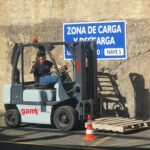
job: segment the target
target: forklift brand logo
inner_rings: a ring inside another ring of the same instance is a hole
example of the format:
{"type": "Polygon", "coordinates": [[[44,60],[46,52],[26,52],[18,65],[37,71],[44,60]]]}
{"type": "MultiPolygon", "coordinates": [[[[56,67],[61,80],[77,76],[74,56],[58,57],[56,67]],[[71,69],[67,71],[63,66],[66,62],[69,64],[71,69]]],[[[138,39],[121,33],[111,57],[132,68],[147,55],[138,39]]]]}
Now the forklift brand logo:
{"type": "Polygon", "coordinates": [[[35,108],[31,109],[21,109],[21,114],[24,115],[34,114],[37,115],[39,114],[39,109],[35,108]]]}

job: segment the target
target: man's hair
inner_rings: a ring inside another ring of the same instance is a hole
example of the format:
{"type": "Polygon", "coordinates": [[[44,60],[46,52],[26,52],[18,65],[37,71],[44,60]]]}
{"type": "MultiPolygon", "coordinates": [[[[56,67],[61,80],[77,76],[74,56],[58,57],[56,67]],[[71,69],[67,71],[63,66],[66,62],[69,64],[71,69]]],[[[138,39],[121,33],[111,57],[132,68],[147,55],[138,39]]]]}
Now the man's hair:
{"type": "Polygon", "coordinates": [[[40,52],[38,55],[38,57],[45,57],[46,56],[45,53],[40,52]]]}

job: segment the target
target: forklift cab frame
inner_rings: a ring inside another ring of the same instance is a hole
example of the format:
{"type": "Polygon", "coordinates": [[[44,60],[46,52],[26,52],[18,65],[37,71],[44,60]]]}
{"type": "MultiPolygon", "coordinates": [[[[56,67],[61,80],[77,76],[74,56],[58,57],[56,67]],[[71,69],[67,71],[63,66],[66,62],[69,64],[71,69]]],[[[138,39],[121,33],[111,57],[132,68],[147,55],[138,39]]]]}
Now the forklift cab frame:
{"type": "MultiPolygon", "coordinates": [[[[54,48],[54,45],[63,45],[66,43],[62,42],[54,42],[52,43],[34,43],[24,44],[20,43],[18,44],[16,43],[13,50],[12,61],[11,59],[12,69],[12,97],[11,97],[13,102],[21,102],[22,99],[23,101],[23,89],[32,88],[41,88],[38,86],[40,85],[35,82],[37,81],[31,82],[24,82],[24,48],[29,47],[34,47],[38,49],[39,50],[41,50],[41,47],[44,49],[45,53],[47,52],[53,64],[56,71],[56,72],[58,79],[59,84],[61,87],[62,88],[60,94],[61,92],[60,96],[63,96],[66,100],[68,97],[62,87],[62,85],[61,76],[56,63],[51,53],[51,52],[54,48]],[[19,75],[20,73],[17,67],[18,61],[19,61],[19,57],[21,57],[21,81],[20,83],[19,75]],[[17,94],[17,98],[16,96],[17,94]]],[[[47,87],[46,84],[45,87],[47,87]]]]}

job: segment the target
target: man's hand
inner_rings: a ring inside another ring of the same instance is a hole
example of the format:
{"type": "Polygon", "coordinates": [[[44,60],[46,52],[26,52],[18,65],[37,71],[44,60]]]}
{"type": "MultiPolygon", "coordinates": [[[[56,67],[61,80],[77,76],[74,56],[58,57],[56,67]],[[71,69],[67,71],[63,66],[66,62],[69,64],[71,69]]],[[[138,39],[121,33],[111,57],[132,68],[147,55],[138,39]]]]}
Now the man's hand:
{"type": "Polygon", "coordinates": [[[31,66],[32,67],[36,66],[35,65],[35,61],[32,61],[31,66]]]}
{"type": "Polygon", "coordinates": [[[58,65],[56,66],[60,69],[64,67],[66,65],[58,65]]]}

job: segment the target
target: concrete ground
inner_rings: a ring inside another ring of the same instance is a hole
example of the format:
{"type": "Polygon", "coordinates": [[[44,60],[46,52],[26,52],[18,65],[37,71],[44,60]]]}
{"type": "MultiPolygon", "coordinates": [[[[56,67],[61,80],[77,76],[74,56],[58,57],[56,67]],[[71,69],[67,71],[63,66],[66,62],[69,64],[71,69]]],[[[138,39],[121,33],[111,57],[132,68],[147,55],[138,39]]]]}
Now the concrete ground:
{"type": "Polygon", "coordinates": [[[85,131],[83,130],[79,131],[76,131],[62,132],[56,129],[50,128],[49,126],[41,125],[23,125],[23,126],[16,129],[10,129],[6,127],[3,121],[2,117],[1,116],[0,123],[0,148],[4,150],[14,149],[17,150],[32,150],[36,149],[49,150],[75,150],[79,149],[86,150],[97,150],[95,149],[104,150],[114,150],[112,149],[127,150],[129,149],[134,150],[146,150],[150,149],[150,129],[126,134],[111,133],[105,132],[95,132],[97,139],[93,141],[86,141],[80,140],[84,137],[85,131]]]}

